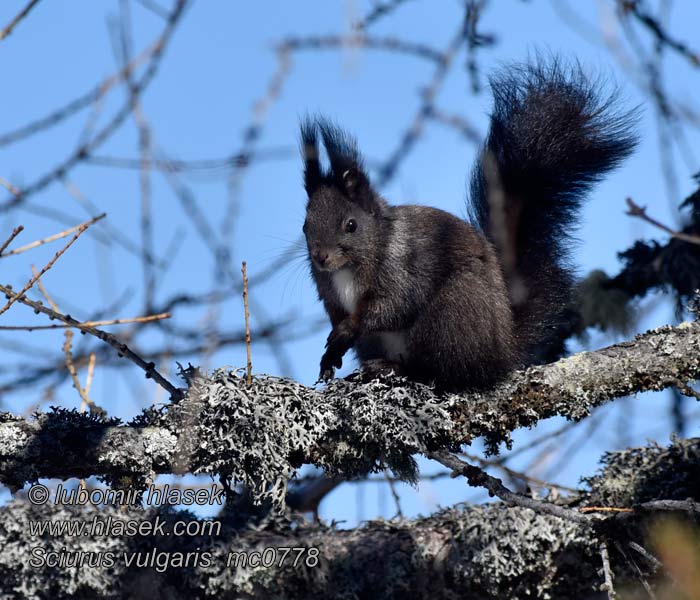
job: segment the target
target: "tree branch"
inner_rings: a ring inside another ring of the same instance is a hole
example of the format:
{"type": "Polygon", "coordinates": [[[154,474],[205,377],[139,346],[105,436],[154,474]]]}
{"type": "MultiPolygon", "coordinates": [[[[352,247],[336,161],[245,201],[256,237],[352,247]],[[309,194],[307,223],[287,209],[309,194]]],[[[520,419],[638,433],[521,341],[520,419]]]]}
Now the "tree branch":
{"type": "Polygon", "coordinates": [[[200,472],[222,474],[251,488],[257,501],[268,499],[283,505],[287,481],[298,466],[309,462],[341,477],[359,476],[389,466],[397,476],[412,482],[417,476],[413,455],[454,448],[483,436],[491,452],[496,452],[500,443],[510,443],[510,432],[556,415],[579,420],[604,401],[642,391],[659,390],[700,377],[700,323],[685,323],[677,327],[666,326],[638,336],[633,340],[592,352],[581,353],[549,365],[518,372],[492,392],[438,396],[428,387],[392,377],[363,383],[354,379],[338,380],[319,391],[289,379],[266,376],[255,377],[250,387],[239,374],[220,370],[205,378],[192,369],[184,372],[190,387],[186,397],[169,405],[166,413],[150,409],[126,425],[60,409],[28,419],[0,414],[0,481],[16,486],[41,477],[86,477],[97,473],[112,481],[123,479],[145,482],[158,473],[200,472]]]}

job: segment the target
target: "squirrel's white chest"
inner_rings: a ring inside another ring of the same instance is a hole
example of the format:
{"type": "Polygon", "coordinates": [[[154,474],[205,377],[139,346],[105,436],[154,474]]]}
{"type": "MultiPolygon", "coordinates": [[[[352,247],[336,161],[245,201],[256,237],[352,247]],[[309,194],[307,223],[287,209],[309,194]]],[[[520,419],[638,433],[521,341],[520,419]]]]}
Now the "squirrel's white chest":
{"type": "Polygon", "coordinates": [[[353,313],[357,305],[358,295],[358,290],[354,279],[354,275],[351,269],[344,268],[337,271],[332,274],[332,282],[340,302],[348,313],[353,313]]]}

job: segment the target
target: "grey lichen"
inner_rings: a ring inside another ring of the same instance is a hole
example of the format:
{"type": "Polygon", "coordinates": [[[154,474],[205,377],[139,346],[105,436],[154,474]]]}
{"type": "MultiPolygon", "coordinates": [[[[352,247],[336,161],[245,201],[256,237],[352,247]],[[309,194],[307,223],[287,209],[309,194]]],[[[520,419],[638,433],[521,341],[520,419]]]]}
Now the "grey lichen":
{"type": "Polygon", "coordinates": [[[220,536],[72,536],[61,535],[30,537],[30,522],[69,519],[89,523],[98,512],[101,519],[174,522],[196,520],[191,513],[104,506],[97,511],[79,507],[45,505],[40,509],[22,501],[15,501],[0,510],[0,583],[1,592],[29,599],[96,598],[147,598],[236,597],[275,599],[336,598],[396,598],[409,593],[415,598],[467,598],[524,600],[530,598],[578,599],[587,595],[598,583],[595,567],[595,547],[576,526],[551,517],[537,516],[527,509],[507,508],[500,505],[454,507],[418,521],[374,521],[350,531],[308,524],[271,532],[223,527],[220,536]],[[307,551],[295,567],[292,554],[288,560],[266,565],[245,564],[242,553],[263,552],[265,548],[300,548],[318,548],[318,562],[307,551]],[[74,562],[81,552],[104,564],[58,567],[39,563],[50,552],[74,562]],[[188,564],[178,566],[177,556],[192,553],[188,564]],[[140,566],[127,563],[131,555],[139,555],[140,566]],[[113,560],[108,567],[103,563],[109,552],[113,560]],[[148,567],[143,563],[153,557],[148,567]]]}
{"type": "Polygon", "coordinates": [[[687,498],[700,499],[700,438],[681,439],[676,437],[666,448],[654,443],[647,447],[633,448],[607,453],[601,459],[603,467],[599,473],[583,480],[592,491],[587,501],[591,505],[620,507],[628,507],[655,500],[686,500],[687,498]]]}
{"type": "Polygon", "coordinates": [[[630,341],[518,372],[492,390],[455,395],[438,395],[432,388],[394,377],[365,382],[357,378],[336,381],[322,389],[307,387],[287,378],[257,376],[249,387],[240,373],[219,369],[208,378],[192,368],[185,373],[190,388],[181,400],[160,409],[150,408],[126,425],[97,416],[58,409],[26,419],[0,414],[0,480],[14,488],[41,477],[85,477],[97,474],[113,485],[146,485],[157,473],[208,473],[247,485],[257,503],[268,499],[281,507],[289,477],[299,465],[309,462],[348,479],[387,466],[407,482],[415,480],[414,454],[452,448],[482,436],[488,452],[496,453],[502,443],[510,444],[510,433],[518,428],[532,426],[542,419],[557,415],[578,419],[585,417],[591,409],[614,398],[639,391],[661,389],[700,377],[700,323],[685,323],[675,327],[663,327],[643,334],[630,341]]]}
{"type": "Polygon", "coordinates": [[[391,379],[368,382],[334,381],[323,393],[305,387],[290,379],[262,376],[254,378],[250,387],[241,372],[219,369],[210,376],[191,375],[188,397],[171,409],[167,419],[180,439],[179,454],[190,458],[194,472],[222,474],[234,482],[243,483],[257,502],[268,499],[279,506],[283,505],[288,479],[306,457],[316,456],[316,464],[331,473],[350,478],[388,466],[399,476],[409,481],[415,480],[416,468],[412,455],[449,442],[453,424],[448,410],[425,385],[424,394],[415,393],[421,386],[406,387],[406,381],[391,379]]]}
{"type": "MultiPolygon", "coordinates": [[[[529,508],[507,507],[500,503],[478,506],[460,505],[418,520],[373,521],[351,531],[301,521],[278,521],[277,527],[233,527],[222,513],[222,529],[215,536],[167,536],[168,528],[175,520],[196,521],[194,514],[179,511],[107,506],[96,508],[48,504],[38,507],[18,499],[0,509],[0,589],[6,596],[33,599],[149,597],[153,600],[198,597],[234,597],[286,599],[307,598],[396,598],[410,593],[413,598],[502,600],[595,598],[601,582],[598,535],[611,536],[611,564],[620,585],[638,582],[639,571],[632,571],[628,560],[613,549],[635,543],[648,546],[633,516],[620,521],[614,516],[608,517],[611,527],[600,526],[597,533],[588,524],[536,513],[529,508]],[[166,523],[165,533],[151,536],[32,534],[30,523],[66,520],[88,523],[94,518],[166,523]],[[319,560],[293,566],[292,561],[253,565],[228,560],[232,557],[272,549],[293,547],[317,548],[319,560]],[[72,564],[82,552],[95,561],[111,552],[113,561],[109,566],[86,563],[79,567],[72,564]],[[54,566],[40,562],[50,551],[70,564],[54,566]],[[138,564],[128,564],[127,557],[138,554],[138,564]],[[189,562],[183,566],[182,557],[190,555],[189,562]]],[[[674,440],[668,448],[653,446],[606,455],[603,470],[589,481],[591,492],[578,500],[584,504],[624,504],[651,499],[690,496],[698,500],[698,460],[700,440],[674,440]],[[625,489],[633,490],[633,496],[624,496],[625,489]]],[[[654,586],[653,570],[640,562],[644,578],[654,586]]]]}

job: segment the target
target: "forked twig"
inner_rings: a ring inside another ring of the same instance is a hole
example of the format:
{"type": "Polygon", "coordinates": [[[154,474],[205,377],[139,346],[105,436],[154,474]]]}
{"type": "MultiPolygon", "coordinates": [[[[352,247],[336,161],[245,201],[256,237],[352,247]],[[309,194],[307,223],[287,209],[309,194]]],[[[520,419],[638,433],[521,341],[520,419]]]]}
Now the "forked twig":
{"type": "Polygon", "coordinates": [[[79,226],[78,230],[68,243],[64,245],[44,267],[39,272],[34,274],[33,276],[17,294],[11,294],[7,302],[4,307],[0,309],[0,315],[7,311],[12,305],[16,301],[20,298],[45,274],[82,234],[89,226],[89,224],[84,224],[79,226]]]}
{"type": "Polygon", "coordinates": [[[26,245],[12,250],[4,254],[3,252],[7,246],[5,244],[0,250],[0,258],[16,255],[50,242],[60,239],[69,235],[75,231],[88,227],[94,223],[106,217],[106,213],[103,213],[89,220],[55,234],[39,240],[37,240],[26,245]]]}
{"type": "Polygon", "coordinates": [[[660,229],[677,239],[690,243],[700,245],[700,236],[696,236],[676,231],[653,218],[647,215],[646,211],[646,207],[642,207],[636,204],[629,196],[626,200],[628,207],[627,215],[637,217],[660,229]]]}
{"type": "MultiPolygon", "coordinates": [[[[96,337],[114,348],[120,357],[125,357],[145,371],[146,377],[151,378],[169,392],[174,399],[181,398],[182,392],[160,374],[155,367],[155,363],[146,361],[133,351],[124,343],[117,339],[114,335],[97,328],[83,325],[77,320],[45,306],[40,302],[32,300],[23,295],[18,297],[17,301],[42,313],[96,337]]],[[[0,292],[10,298],[14,296],[14,292],[10,286],[0,284],[0,292]]]]}

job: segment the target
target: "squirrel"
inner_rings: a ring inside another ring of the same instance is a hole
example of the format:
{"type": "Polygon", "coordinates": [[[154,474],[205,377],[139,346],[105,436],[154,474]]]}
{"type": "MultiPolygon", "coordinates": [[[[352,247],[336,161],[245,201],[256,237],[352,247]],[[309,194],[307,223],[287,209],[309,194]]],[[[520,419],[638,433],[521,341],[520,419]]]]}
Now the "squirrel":
{"type": "Polygon", "coordinates": [[[301,148],[304,164],[304,185],[308,197],[304,227],[311,272],[332,327],[320,365],[320,380],[331,380],[347,350],[354,349],[363,371],[371,375],[392,372],[453,392],[492,387],[512,371],[536,362],[537,348],[554,335],[571,295],[575,277],[567,258],[582,203],[594,183],[628,156],[636,145],[637,110],[620,111],[616,92],[603,98],[579,65],[563,65],[558,59],[510,65],[489,79],[494,100],[489,132],[473,171],[468,202],[469,222],[436,208],[416,205],[389,205],[371,184],[355,139],[326,119],[306,117],[301,124],[301,148]],[[330,165],[324,169],[320,161],[319,135],[330,165]]]}

